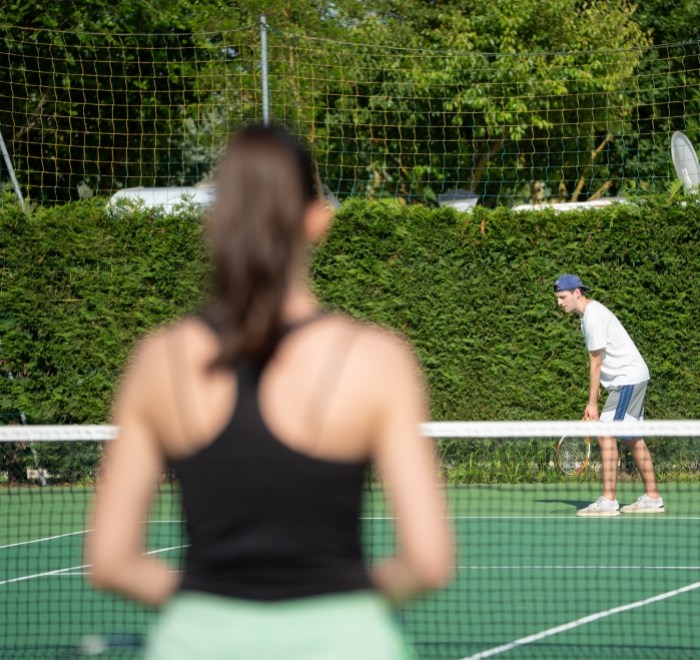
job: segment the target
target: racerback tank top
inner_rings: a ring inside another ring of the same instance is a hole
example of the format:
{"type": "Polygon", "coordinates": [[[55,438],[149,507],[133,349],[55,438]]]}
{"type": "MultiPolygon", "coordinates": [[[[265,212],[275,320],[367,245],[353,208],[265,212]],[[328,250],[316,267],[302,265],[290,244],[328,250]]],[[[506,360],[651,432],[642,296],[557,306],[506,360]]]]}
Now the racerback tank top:
{"type": "Polygon", "coordinates": [[[268,429],[262,417],[258,400],[259,383],[264,367],[243,363],[237,369],[237,403],[228,424],[210,444],[193,455],[170,462],[181,485],[183,505],[190,545],[186,552],[181,590],[192,590],[245,599],[271,601],[372,588],[362,557],[359,529],[361,494],[368,461],[340,462],[315,458],[288,447],[268,429]]]}

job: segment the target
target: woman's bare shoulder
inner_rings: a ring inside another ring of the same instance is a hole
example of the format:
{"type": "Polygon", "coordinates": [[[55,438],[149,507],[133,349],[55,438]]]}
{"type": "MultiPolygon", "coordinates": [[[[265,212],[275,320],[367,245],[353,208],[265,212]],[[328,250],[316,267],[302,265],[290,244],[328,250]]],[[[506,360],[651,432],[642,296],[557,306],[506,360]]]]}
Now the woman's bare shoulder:
{"type": "Polygon", "coordinates": [[[356,346],[355,355],[370,368],[374,370],[382,370],[400,363],[414,367],[417,363],[415,353],[409,341],[395,330],[381,325],[355,319],[347,315],[335,314],[332,322],[347,329],[347,332],[351,335],[356,346]]]}
{"type": "Polygon", "coordinates": [[[134,347],[127,368],[140,368],[151,369],[157,367],[159,363],[195,359],[215,354],[218,347],[218,340],[212,329],[199,317],[193,316],[182,318],[172,323],[162,325],[150,331],[141,337],[134,347]]]}

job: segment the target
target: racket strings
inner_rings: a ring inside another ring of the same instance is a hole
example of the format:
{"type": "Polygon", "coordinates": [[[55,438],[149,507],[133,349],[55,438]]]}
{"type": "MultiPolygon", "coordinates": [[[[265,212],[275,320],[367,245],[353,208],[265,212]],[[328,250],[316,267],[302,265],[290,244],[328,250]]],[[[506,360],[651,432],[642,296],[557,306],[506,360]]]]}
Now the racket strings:
{"type": "Polygon", "coordinates": [[[573,475],[578,474],[585,468],[588,462],[590,447],[589,441],[585,438],[577,437],[568,437],[563,439],[559,442],[558,449],[558,459],[559,465],[564,473],[573,475]]]}

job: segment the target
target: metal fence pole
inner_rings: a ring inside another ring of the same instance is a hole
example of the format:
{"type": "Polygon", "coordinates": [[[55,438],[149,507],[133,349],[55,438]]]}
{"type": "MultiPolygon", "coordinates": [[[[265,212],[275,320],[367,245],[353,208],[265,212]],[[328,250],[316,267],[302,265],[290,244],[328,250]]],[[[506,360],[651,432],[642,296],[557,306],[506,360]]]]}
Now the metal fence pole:
{"type": "Polygon", "coordinates": [[[263,14],[260,18],[261,55],[262,94],[263,112],[263,122],[265,125],[269,124],[269,97],[268,74],[267,32],[267,27],[266,18],[263,14]]]}
{"type": "Polygon", "coordinates": [[[14,171],[1,131],[0,132],[0,149],[2,152],[8,172],[12,181],[15,193],[20,203],[21,207],[24,211],[25,207],[24,200],[22,195],[14,171]]]}

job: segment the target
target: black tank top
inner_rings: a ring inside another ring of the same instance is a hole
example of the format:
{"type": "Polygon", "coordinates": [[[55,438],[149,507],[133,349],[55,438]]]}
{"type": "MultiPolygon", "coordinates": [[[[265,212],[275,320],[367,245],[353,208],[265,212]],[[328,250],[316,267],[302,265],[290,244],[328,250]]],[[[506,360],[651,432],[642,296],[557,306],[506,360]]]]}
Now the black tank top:
{"type": "Polygon", "coordinates": [[[183,580],[179,588],[245,599],[271,601],[372,588],[362,559],[359,524],[361,493],[367,462],[340,462],[317,459],[291,449],[271,433],[262,418],[258,401],[258,388],[263,369],[246,363],[237,368],[237,403],[229,423],[214,441],[194,455],[170,462],[181,484],[183,504],[190,545],[186,553],[183,580]]]}

